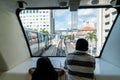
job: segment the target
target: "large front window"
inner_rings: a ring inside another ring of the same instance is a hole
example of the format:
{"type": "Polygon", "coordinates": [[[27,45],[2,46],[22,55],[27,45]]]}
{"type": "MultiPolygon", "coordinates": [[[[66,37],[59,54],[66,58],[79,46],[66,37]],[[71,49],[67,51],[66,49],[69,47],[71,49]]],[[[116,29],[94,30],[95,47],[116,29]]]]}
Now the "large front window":
{"type": "Polygon", "coordinates": [[[110,30],[117,14],[116,9],[110,8],[107,11],[106,8],[84,8],[86,9],[81,8],[83,9],[79,9],[76,11],[70,12],[70,10],[68,9],[28,9],[22,10],[19,14],[19,16],[23,26],[24,32],[28,42],[28,46],[33,57],[34,56],[65,56],[69,53],[75,50],[75,44],[77,39],[79,38],[83,38],[87,39],[89,43],[89,47],[88,54],[95,56],[99,56],[107,36],[108,36],[108,33],[110,30]]]}

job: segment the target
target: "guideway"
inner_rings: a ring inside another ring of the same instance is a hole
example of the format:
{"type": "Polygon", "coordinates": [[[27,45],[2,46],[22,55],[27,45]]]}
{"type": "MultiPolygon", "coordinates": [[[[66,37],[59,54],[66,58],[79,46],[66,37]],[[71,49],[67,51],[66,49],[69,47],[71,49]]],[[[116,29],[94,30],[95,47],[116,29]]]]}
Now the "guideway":
{"type": "Polygon", "coordinates": [[[74,48],[73,43],[69,42],[66,42],[65,39],[61,39],[59,40],[53,39],[52,41],[52,45],[53,46],[49,47],[50,48],[43,52],[44,53],[40,56],[65,56],[69,53],[74,51],[74,48]]]}

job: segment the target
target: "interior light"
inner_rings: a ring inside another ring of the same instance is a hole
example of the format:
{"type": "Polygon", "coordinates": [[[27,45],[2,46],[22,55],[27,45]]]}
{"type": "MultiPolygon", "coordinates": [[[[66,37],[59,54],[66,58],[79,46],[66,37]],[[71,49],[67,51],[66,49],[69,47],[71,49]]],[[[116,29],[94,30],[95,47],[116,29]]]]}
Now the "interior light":
{"type": "Polygon", "coordinates": [[[90,3],[94,4],[98,4],[99,2],[99,0],[92,0],[92,2],[90,3]]]}
{"type": "Polygon", "coordinates": [[[120,1],[118,0],[111,0],[111,2],[110,2],[113,7],[120,7],[120,1]]]}
{"type": "Polygon", "coordinates": [[[17,1],[19,9],[25,9],[27,5],[28,4],[24,1],[17,1]]]}

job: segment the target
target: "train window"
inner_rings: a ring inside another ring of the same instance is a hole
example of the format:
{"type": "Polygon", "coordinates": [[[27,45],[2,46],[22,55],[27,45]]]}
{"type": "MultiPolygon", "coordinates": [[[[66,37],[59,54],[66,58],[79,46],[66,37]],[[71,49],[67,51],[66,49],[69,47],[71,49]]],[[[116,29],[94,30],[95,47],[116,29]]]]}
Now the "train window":
{"type": "Polygon", "coordinates": [[[30,52],[32,56],[65,56],[69,53],[73,51],[74,51],[76,40],[79,38],[83,38],[87,39],[89,43],[89,47],[88,54],[95,56],[99,56],[104,44],[111,29],[113,23],[116,17],[117,13],[116,9],[112,8],[110,8],[106,10],[106,8],[81,8],[83,9],[79,9],[76,11],[71,11],[68,9],[25,9],[21,11],[20,10],[19,17],[22,23],[24,34],[25,32],[26,39],[28,43],[28,47],[30,48],[30,52]]]}

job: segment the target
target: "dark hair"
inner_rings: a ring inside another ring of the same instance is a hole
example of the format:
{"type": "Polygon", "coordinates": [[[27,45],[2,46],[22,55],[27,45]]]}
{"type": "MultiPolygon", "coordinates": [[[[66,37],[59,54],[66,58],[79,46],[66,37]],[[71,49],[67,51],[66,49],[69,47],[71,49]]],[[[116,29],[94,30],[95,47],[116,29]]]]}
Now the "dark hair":
{"type": "Polygon", "coordinates": [[[38,59],[36,64],[36,68],[32,75],[32,80],[57,80],[58,78],[58,74],[55,70],[51,62],[48,57],[42,57],[38,59]]]}
{"type": "Polygon", "coordinates": [[[88,41],[82,38],[81,38],[77,40],[76,45],[76,50],[87,51],[88,49],[88,41]]]}

